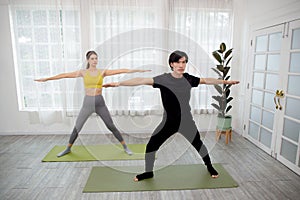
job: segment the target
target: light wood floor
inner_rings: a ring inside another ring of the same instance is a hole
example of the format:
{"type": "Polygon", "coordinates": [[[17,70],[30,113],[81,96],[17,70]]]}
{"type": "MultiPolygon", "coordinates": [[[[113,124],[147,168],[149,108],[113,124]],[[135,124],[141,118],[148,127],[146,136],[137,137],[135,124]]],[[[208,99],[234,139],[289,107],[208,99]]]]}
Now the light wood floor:
{"type": "MultiPolygon", "coordinates": [[[[169,191],[135,192],[95,193],[81,193],[84,187],[90,172],[93,166],[100,166],[107,165],[111,166],[126,165],[144,165],[144,160],[132,161],[61,162],[55,163],[42,163],[41,160],[54,145],[63,145],[68,141],[69,135],[27,136],[0,136],[0,200],[32,200],[39,199],[44,200],[49,199],[57,200],[64,199],[68,200],[85,199],[120,199],[124,200],[129,199],[143,200],[150,199],[166,199],[170,200],[183,199],[227,199],[245,200],[252,199],[263,200],[267,199],[276,200],[299,199],[300,195],[300,177],[283,165],[268,155],[238,134],[233,133],[233,141],[226,146],[224,135],[219,142],[215,143],[213,131],[202,135],[206,146],[209,148],[213,163],[222,163],[223,166],[239,184],[238,188],[218,189],[212,189],[169,191]]],[[[163,166],[173,164],[194,164],[202,162],[195,150],[191,148],[181,135],[177,134],[165,143],[159,151],[156,166],[163,166]]],[[[110,133],[110,135],[91,135],[81,134],[76,142],[77,145],[88,144],[100,144],[117,143],[110,133]]],[[[149,140],[149,135],[125,135],[124,138],[129,143],[145,143],[149,140]]]]}

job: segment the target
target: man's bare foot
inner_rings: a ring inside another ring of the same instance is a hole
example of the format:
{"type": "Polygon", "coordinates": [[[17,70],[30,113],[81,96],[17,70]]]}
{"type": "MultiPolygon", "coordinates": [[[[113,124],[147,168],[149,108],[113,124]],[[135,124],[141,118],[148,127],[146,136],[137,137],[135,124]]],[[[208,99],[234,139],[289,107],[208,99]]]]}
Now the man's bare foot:
{"type": "Polygon", "coordinates": [[[219,175],[211,175],[212,178],[218,178],[219,175]]]}
{"type": "Polygon", "coordinates": [[[137,175],[134,179],[135,183],[136,182],[146,179],[153,178],[154,175],[153,172],[144,172],[144,173],[137,175]]]}
{"type": "Polygon", "coordinates": [[[217,171],[214,169],[212,165],[207,165],[207,169],[211,175],[212,178],[218,178],[218,176],[219,176],[217,171]]]}

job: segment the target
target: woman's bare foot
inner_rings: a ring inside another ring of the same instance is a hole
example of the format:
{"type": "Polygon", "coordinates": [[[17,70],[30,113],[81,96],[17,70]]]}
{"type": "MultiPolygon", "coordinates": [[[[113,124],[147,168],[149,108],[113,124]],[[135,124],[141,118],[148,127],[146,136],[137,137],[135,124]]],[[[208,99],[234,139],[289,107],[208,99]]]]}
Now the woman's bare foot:
{"type": "Polygon", "coordinates": [[[124,150],[127,154],[131,156],[133,153],[127,146],[125,149],[124,147],[124,150]]]}
{"type": "Polygon", "coordinates": [[[70,153],[71,152],[71,148],[69,147],[68,146],[65,150],[57,154],[57,157],[61,157],[65,155],[70,153]]]}

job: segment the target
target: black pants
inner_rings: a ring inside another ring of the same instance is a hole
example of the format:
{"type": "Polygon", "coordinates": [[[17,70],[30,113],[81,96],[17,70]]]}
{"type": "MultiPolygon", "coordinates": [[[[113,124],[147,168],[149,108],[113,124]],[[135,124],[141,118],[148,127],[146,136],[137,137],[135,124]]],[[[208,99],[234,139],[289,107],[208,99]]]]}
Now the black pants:
{"type": "Polygon", "coordinates": [[[211,161],[207,149],[201,140],[199,132],[193,119],[191,115],[180,117],[170,117],[164,116],[162,121],[159,125],[155,130],[150,139],[146,147],[145,162],[145,169],[147,173],[153,171],[155,156],[156,152],[160,147],[169,137],[178,132],[184,136],[193,146],[199,153],[203,160],[206,165],[210,165],[211,161]]]}

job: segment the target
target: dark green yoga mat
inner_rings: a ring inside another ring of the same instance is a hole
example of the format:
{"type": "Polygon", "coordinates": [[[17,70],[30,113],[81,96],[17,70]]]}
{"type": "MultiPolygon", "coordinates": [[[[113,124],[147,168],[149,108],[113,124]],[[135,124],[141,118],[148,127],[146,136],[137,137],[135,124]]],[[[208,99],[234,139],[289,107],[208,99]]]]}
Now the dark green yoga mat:
{"type": "Polygon", "coordinates": [[[44,162],[71,162],[88,161],[120,160],[133,160],[144,159],[144,154],[146,146],[145,144],[128,144],[128,147],[133,151],[133,155],[129,155],[125,153],[121,145],[108,144],[106,145],[102,145],[72,146],[72,152],[64,156],[58,158],[56,155],[65,149],[65,146],[56,146],[52,149],[49,152],[42,160],[44,162]]]}
{"type": "Polygon", "coordinates": [[[213,165],[220,175],[217,179],[212,178],[207,170],[205,165],[201,164],[194,164],[192,165],[171,165],[156,171],[154,178],[145,180],[138,182],[134,182],[133,179],[136,174],[143,171],[141,166],[135,166],[93,167],[83,191],[85,193],[108,192],[120,192],[141,191],[164,190],[181,190],[202,189],[225,188],[239,187],[235,181],[220,164],[213,164],[213,165]],[[131,172],[135,171],[135,173],[131,172]]]}

